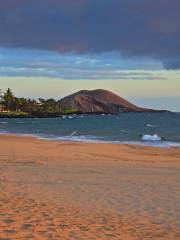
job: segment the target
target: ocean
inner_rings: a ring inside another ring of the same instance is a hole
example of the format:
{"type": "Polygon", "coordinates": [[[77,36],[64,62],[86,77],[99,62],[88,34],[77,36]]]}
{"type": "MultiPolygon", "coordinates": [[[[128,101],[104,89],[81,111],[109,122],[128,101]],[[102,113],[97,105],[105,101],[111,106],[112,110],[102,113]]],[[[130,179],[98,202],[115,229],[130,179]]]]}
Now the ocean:
{"type": "Polygon", "coordinates": [[[64,116],[60,118],[41,118],[19,119],[0,119],[0,133],[5,134],[32,135],[42,139],[76,141],[89,142],[104,142],[124,144],[137,144],[162,147],[180,147],[180,113],[171,113],[167,112],[161,113],[152,113],[123,113],[116,115],[80,115],[64,116]]]}

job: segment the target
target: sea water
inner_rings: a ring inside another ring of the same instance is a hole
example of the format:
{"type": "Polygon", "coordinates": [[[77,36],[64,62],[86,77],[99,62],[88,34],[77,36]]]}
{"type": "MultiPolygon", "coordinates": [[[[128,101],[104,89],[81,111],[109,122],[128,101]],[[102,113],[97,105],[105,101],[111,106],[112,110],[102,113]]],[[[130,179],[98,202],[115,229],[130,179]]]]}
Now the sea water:
{"type": "Polygon", "coordinates": [[[95,142],[125,143],[132,144],[139,144],[163,147],[180,147],[180,113],[172,113],[166,112],[164,113],[121,113],[117,115],[77,115],[65,116],[57,118],[40,118],[18,119],[0,119],[0,133],[5,134],[12,133],[10,134],[31,135],[36,136],[40,138],[47,139],[74,141],[95,142]]]}

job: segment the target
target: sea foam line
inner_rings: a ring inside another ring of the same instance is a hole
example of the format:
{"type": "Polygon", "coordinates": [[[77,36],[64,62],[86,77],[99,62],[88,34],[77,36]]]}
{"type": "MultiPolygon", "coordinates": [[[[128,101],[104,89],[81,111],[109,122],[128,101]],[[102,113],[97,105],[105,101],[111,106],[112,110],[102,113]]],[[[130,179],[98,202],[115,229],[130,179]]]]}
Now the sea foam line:
{"type": "Polygon", "coordinates": [[[150,141],[131,141],[109,140],[105,140],[99,137],[99,139],[95,136],[89,135],[71,136],[73,135],[65,136],[56,136],[41,134],[31,134],[10,132],[4,131],[0,131],[0,135],[15,135],[25,137],[34,137],[41,140],[60,141],[76,142],[93,143],[100,143],[128,145],[134,145],[155,147],[166,148],[170,148],[174,147],[176,148],[180,148],[180,144],[179,142],[161,141],[154,141],[156,142],[150,141]]]}

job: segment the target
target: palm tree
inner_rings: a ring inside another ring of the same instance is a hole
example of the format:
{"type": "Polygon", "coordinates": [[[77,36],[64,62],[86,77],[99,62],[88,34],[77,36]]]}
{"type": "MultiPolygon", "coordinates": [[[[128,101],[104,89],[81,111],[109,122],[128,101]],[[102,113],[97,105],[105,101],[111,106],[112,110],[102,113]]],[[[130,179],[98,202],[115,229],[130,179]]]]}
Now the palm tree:
{"type": "Polygon", "coordinates": [[[0,101],[2,101],[3,97],[3,91],[4,90],[0,89],[0,101]]]}
{"type": "Polygon", "coordinates": [[[22,111],[24,106],[24,99],[22,98],[15,98],[15,107],[16,111],[22,111]]]}
{"type": "Polygon", "coordinates": [[[4,93],[3,92],[2,99],[4,104],[8,110],[13,110],[14,105],[15,103],[15,99],[14,95],[9,87],[4,93]]]}

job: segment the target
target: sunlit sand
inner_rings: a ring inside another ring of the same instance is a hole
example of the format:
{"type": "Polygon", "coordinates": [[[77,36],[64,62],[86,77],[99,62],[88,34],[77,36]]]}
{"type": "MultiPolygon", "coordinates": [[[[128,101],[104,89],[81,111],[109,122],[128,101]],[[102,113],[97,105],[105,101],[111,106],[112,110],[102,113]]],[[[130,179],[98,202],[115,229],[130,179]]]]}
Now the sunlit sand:
{"type": "Polygon", "coordinates": [[[111,239],[178,239],[180,233],[179,228],[180,190],[180,148],[164,149],[123,145],[103,144],[94,144],[48,141],[44,141],[31,138],[12,136],[0,136],[0,239],[52,239],[73,239],[96,239],[100,240],[111,239]]]}

